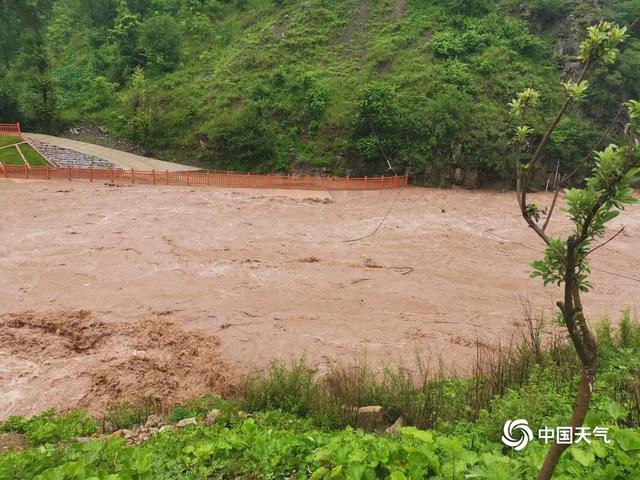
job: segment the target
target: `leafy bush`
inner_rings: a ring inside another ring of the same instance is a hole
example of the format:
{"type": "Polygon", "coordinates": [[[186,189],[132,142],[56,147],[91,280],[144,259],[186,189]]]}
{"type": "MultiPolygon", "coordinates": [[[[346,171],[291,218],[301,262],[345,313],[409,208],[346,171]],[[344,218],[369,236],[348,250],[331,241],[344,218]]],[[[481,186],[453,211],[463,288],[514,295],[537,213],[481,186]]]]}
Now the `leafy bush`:
{"type": "Polygon", "coordinates": [[[249,376],[243,388],[243,407],[248,411],[271,410],[279,410],[301,416],[311,415],[313,411],[321,407],[322,399],[322,392],[316,380],[316,371],[307,365],[303,358],[292,363],[290,367],[280,362],[272,362],[267,375],[263,376],[258,373],[249,376]]]}
{"type": "MultiPolygon", "coordinates": [[[[219,425],[164,433],[139,446],[127,447],[121,439],[107,440],[71,445],[56,449],[31,449],[18,453],[0,454],[0,477],[18,480],[33,478],[83,479],[87,478],[152,479],[227,478],[257,479],[262,478],[292,478],[333,479],[376,478],[393,480],[415,478],[489,478],[497,480],[530,479],[542,459],[546,448],[539,442],[530,443],[525,451],[510,455],[504,454],[501,444],[486,439],[470,424],[464,433],[449,435],[406,427],[396,436],[370,434],[351,429],[330,432],[318,430],[308,423],[283,414],[267,413],[240,422],[230,428],[219,425]]],[[[572,447],[569,454],[561,460],[558,471],[559,478],[623,479],[633,477],[639,470],[640,434],[637,430],[612,428],[609,433],[612,443],[608,445],[600,440],[592,440],[591,444],[572,447]]]]}
{"type": "Polygon", "coordinates": [[[398,98],[396,92],[390,85],[382,83],[375,83],[367,86],[359,98],[358,103],[356,116],[357,132],[367,134],[378,132],[383,133],[386,131],[391,131],[398,126],[399,116],[399,111],[398,98]]]}
{"type": "Polygon", "coordinates": [[[26,436],[30,445],[36,446],[46,444],[70,441],[74,439],[78,436],[84,436],[91,435],[97,431],[97,424],[95,420],[82,411],[72,411],[63,416],[57,416],[54,410],[48,410],[28,420],[21,417],[11,417],[4,422],[0,423],[0,431],[22,434],[26,436]]]}
{"type": "Polygon", "coordinates": [[[145,399],[147,400],[133,402],[124,400],[114,402],[107,407],[103,420],[103,430],[110,431],[114,431],[122,429],[129,429],[138,425],[143,425],[149,416],[159,412],[160,406],[158,402],[152,398],[145,399]]]}
{"type": "Polygon", "coordinates": [[[166,72],[175,69],[180,59],[180,51],[181,35],[176,22],[173,18],[167,15],[157,15],[147,19],[140,25],[138,45],[144,54],[148,67],[155,72],[166,72]]]}
{"type": "Polygon", "coordinates": [[[275,155],[275,149],[274,134],[270,125],[260,108],[253,105],[249,105],[236,114],[217,125],[211,136],[214,149],[212,159],[215,165],[225,168],[235,168],[246,171],[254,169],[261,165],[273,162],[275,155]]]}

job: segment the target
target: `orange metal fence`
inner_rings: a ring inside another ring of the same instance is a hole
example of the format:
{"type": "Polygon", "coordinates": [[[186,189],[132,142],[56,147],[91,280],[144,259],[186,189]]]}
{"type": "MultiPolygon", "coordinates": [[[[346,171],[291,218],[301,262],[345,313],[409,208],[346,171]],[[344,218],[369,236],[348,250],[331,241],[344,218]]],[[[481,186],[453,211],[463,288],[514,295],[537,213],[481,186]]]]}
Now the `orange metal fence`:
{"type": "Polygon", "coordinates": [[[272,175],[258,175],[231,173],[192,171],[173,172],[165,171],[144,171],[138,170],[59,167],[36,167],[0,165],[0,176],[7,178],[14,178],[52,180],[70,180],[107,181],[114,183],[161,185],[204,186],[301,189],[318,190],[372,190],[397,188],[408,185],[408,176],[343,178],[272,175]]]}
{"type": "Polygon", "coordinates": [[[6,124],[0,123],[0,136],[16,136],[14,135],[21,136],[20,123],[10,124],[6,124]]]}

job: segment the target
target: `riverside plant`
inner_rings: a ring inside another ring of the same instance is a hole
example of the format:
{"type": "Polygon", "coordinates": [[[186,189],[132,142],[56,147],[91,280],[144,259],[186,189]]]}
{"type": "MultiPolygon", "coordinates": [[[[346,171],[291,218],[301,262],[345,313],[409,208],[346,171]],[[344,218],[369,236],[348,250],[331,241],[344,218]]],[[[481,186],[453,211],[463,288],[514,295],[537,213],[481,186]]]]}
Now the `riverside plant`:
{"type": "MultiPolygon", "coordinates": [[[[564,325],[581,363],[581,377],[569,425],[575,429],[583,425],[589,408],[596,380],[598,353],[596,340],[589,326],[583,306],[581,295],[591,290],[589,256],[621,233],[622,229],[604,242],[596,244],[605,234],[607,224],[619,216],[626,206],[636,201],[632,189],[640,177],[638,136],[640,132],[640,102],[631,100],[626,103],[629,119],[625,130],[626,144],[622,146],[612,144],[595,154],[595,165],[583,188],[570,188],[565,191],[566,204],[565,209],[572,223],[572,229],[564,236],[552,236],[547,231],[558,199],[561,186],[570,180],[576,170],[556,179],[555,195],[546,212],[527,200],[529,187],[543,156],[544,150],[560,121],[574,105],[584,100],[589,86],[587,76],[596,64],[613,64],[618,56],[618,47],[626,38],[626,28],[604,21],[588,28],[586,39],[582,42],[578,58],[582,66],[577,79],[564,82],[565,98],[561,108],[537,143],[532,141],[536,131],[526,123],[528,114],[536,107],[540,94],[531,88],[522,91],[509,105],[515,122],[514,140],[517,176],[517,199],[522,216],[527,224],[546,244],[544,258],[534,262],[532,276],[541,278],[545,284],[563,285],[563,299],[558,302],[558,322],[564,325]],[[521,160],[527,151],[532,152],[525,163],[521,160]]],[[[550,480],[563,453],[570,445],[553,443],[538,474],[538,480],[550,480]]]]}

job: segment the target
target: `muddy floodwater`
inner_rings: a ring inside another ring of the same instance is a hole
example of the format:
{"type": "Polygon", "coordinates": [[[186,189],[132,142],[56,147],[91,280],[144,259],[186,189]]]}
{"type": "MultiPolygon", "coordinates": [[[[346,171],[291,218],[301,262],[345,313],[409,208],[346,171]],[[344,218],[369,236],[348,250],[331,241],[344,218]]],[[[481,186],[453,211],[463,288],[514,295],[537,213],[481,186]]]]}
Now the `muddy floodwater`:
{"type": "MultiPolygon", "coordinates": [[[[477,341],[489,346],[507,342],[515,325],[521,320],[521,299],[529,299],[535,311],[549,316],[560,295],[557,287],[543,288],[539,279],[530,279],[529,263],[540,256],[542,245],[519,218],[514,193],[408,188],[400,192],[322,192],[106,185],[95,183],[0,180],[0,197],[3,207],[0,226],[0,314],[0,414],[31,412],[38,398],[75,387],[78,393],[69,403],[86,401],[97,388],[89,370],[118,366],[116,359],[134,357],[133,378],[145,378],[145,362],[137,362],[134,356],[160,358],[164,369],[202,376],[206,366],[184,363],[191,342],[199,342],[209,357],[223,360],[234,375],[266,366],[272,358],[289,359],[303,355],[320,368],[331,360],[351,361],[365,356],[369,362],[412,361],[416,354],[442,360],[448,367],[463,370],[473,360],[477,341]],[[70,316],[94,324],[107,339],[94,342],[58,336],[64,323],[56,312],[81,310],[91,313],[70,316]],[[26,310],[55,317],[54,327],[37,316],[21,328],[10,315],[26,310]],[[154,318],[165,339],[149,348],[154,318]],[[397,202],[377,234],[357,241],[374,230],[398,195],[397,202]],[[72,354],[46,353],[46,346],[58,342],[72,354]],[[164,358],[162,352],[173,352],[181,361],[164,358]],[[49,342],[37,336],[58,335],[49,342]],[[145,336],[136,342],[137,331],[145,336]]],[[[613,224],[611,232],[625,224],[625,232],[593,255],[593,292],[584,297],[586,312],[594,320],[607,313],[614,320],[626,306],[640,305],[640,207],[634,204],[613,224]]],[[[552,234],[568,224],[559,217],[552,222],[552,234]]],[[[536,201],[547,202],[551,196],[539,195],[536,201]]]]}

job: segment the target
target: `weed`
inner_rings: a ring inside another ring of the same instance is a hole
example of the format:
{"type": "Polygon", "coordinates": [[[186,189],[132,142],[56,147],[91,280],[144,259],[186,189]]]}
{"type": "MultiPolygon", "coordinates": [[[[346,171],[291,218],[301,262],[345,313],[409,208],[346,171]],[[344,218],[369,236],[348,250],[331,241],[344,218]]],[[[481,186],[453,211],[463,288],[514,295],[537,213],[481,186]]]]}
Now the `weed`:
{"type": "Polygon", "coordinates": [[[54,410],[47,410],[41,414],[33,417],[28,420],[22,417],[10,417],[7,421],[0,423],[0,431],[26,435],[29,445],[36,446],[51,443],[67,442],[72,440],[79,436],[85,436],[94,434],[97,430],[97,422],[83,411],[71,411],[63,416],[58,416],[54,410]]]}
{"type": "Polygon", "coordinates": [[[107,408],[102,423],[103,431],[108,432],[123,429],[129,429],[135,426],[144,424],[149,415],[157,413],[161,410],[159,402],[155,399],[151,398],[147,398],[141,401],[130,401],[124,400],[112,403],[107,408]]]}

